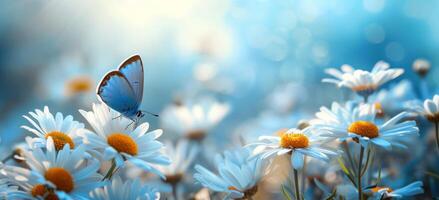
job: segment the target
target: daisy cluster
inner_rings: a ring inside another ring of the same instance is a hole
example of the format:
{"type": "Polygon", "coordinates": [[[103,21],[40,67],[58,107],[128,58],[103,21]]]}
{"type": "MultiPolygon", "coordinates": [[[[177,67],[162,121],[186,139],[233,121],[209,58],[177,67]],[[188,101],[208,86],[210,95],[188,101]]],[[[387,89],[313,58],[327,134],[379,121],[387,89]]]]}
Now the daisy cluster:
{"type": "MultiPolygon", "coordinates": [[[[0,164],[0,199],[42,199],[46,200],[69,199],[129,200],[152,199],[249,199],[360,199],[392,199],[416,197],[429,199],[435,197],[438,186],[438,153],[430,147],[439,146],[439,95],[428,93],[430,100],[409,92],[413,87],[409,81],[403,80],[398,84],[382,90],[383,85],[403,75],[404,69],[390,67],[388,63],[380,61],[369,71],[343,65],[340,69],[327,69],[326,73],[333,77],[323,79],[323,82],[332,83],[338,88],[347,88],[349,92],[343,101],[332,102],[331,106],[322,106],[311,115],[301,114],[291,114],[295,104],[302,101],[291,93],[291,89],[299,91],[298,87],[291,84],[278,87],[269,98],[268,110],[247,124],[237,128],[228,145],[219,145],[218,137],[225,141],[226,136],[215,136],[231,110],[231,106],[212,97],[206,97],[195,100],[178,99],[165,108],[159,117],[161,129],[150,130],[149,122],[135,123],[103,103],[93,103],[90,110],[80,109],[81,121],[70,116],[51,112],[47,106],[24,115],[26,124],[21,127],[29,133],[24,142],[17,145],[0,164]],[[218,146],[231,147],[225,149],[218,146]],[[433,133],[429,134],[430,127],[433,133]]],[[[428,75],[429,65],[426,60],[417,60],[412,67],[421,79],[428,75]]]]}

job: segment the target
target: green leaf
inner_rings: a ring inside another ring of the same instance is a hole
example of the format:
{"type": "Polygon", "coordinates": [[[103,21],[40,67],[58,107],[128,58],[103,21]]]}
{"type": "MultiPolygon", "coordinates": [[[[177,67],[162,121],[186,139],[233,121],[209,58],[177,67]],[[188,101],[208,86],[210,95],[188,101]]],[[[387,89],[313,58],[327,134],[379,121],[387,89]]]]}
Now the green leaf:
{"type": "Polygon", "coordinates": [[[345,174],[350,175],[349,171],[343,162],[341,158],[338,158],[338,160],[339,164],[342,169],[342,170],[345,174]]]}
{"type": "Polygon", "coordinates": [[[285,199],[290,200],[292,200],[290,195],[286,188],[285,189],[285,185],[282,185],[282,193],[285,199]]]}
{"type": "Polygon", "coordinates": [[[378,177],[376,185],[380,185],[381,179],[381,175],[382,167],[380,163],[379,166],[378,177]]]}

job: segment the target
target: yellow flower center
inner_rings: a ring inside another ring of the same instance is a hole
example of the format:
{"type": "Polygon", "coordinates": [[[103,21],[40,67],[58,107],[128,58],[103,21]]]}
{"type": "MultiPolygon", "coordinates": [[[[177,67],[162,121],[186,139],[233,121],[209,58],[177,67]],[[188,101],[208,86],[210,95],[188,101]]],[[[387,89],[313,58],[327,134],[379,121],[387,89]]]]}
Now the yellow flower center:
{"type": "Polygon", "coordinates": [[[23,158],[24,154],[23,150],[19,148],[15,148],[17,149],[14,149],[13,154],[14,154],[13,158],[15,162],[20,163],[21,163],[25,160],[23,158]]]}
{"type": "Polygon", "coordinates": [[[52,131],[54,132],[47,133],[45,136],[46,139],[50,137],[52,137],[52,138],[54,142],[55,148],[57,151],[61,150],[64,146],[65,144],[69,144],[71,150],[72,149],[75,147],[73,140],[68,136],[68,135],[58,131],[52,131]]]}
{"type": "Polygon", "coordinates": [[[56,186],[57,190],[61,190],[68,193],[72,191],[74,187],[73,177],[72,176],[68,171],[63,168],[57,167],[52,167],[54,168],[49,168],[45,173],[45,178],[56,186]]]}
{"type": "Polygon", "coordinates": [[[237,189],[237,188],[233,186],[229,186],[228,189],[228,190],[232,190],[240,192],[243,192],[244,193],[244,197],[239,199],[250,199],[256,194],[258,189],[257,186],[255,186],[244,191],[241,191],[237,189]]]}
{"type": "Polygon", "coordinates": [[[378,127],[374,124],[370,122],[364,121],[356,121],[349,126],[348,129],[349,132],[354,133],[358,135],[370,138],[374,138],[379,136],[379,131],[378,127]]]}
{"type": "Polygon", "coordinates": [[[377,193],[379,191],[384,189],[384,190],[388,192],[392,192],[393,190],[391,188],[387,187],[381,187],[377,186],[373,188],[371,188],[371,190],[372,192],[377,193]]]}
{"type": "Polygon", "coordinates": [[[49,191],[45,186],[41,184],[38,184],[34,186],[31,191],[31,195],[34,197],[43,197],[45,196],[44,200],[59,200],[57,196],[53,191],[49,191]]]}
{"type": "Polygon", "coordinates": [[[280,146],[283,148],[305,148],[309,146],[309,140],[307,136],[303,134],[299,133],[286,133],[281,136],[280,146]]]}
{"type": "Polygon", "coordinates": [[[89,77],[76,77],[69,81],[66,85],[67,92],[69,92],[69,94],[74,94],[86,92],[91,91],[93,87],[93,84],[89,77]]]}
{"type": "Polygon", "coordinates": [[[229,185],[228,190],[232,190],[239,191],[236,187],[232,186],[230,186],[229,185]]]}
{"type": "Polygon", "coordinates": [[[376,116],[379,117],[384,117],[384,113],[385,114],[383,109],[381,103],[377,102],[373,104],[375,105],[374,106],[376,110],[376,116]]]}
{"type": "Polygon", "coordinates": [[[205,138],[206,134],[206,132],[202,130],[195,130],[188,132],[186,135],[186,136],[189,140],[196,141],[201,141],[205,138]]]}
{"type": "Polygon", "coordinates": [[[434,113],[433,115],[427,114],[429,115],[425,115],[425,116],[429,121],[434,123],[439,122],[439,113],[434,113]]]}
{"type": "Polygon", "coordinates": [[[164,182],[168,183],[172,185],[174,185],[180,182],[183,178],[183,174],[181,173],[176,173],[178,174],[166,175],[165,174],[165,178],[164,182]]]}
{"type": "Polygon", "coordinates": [[[280,137],[285,134],[286,134],[286,132],[290,129],[284,128],[280,129],[274,133],[276,134],[275,135],[280,137]]]}
{"type": "Polygon", "coordinates": [[[114,133],[110,135],[109,135],[107,139],[108,144],[118,151],[119,153],[123,152],[134,156],[138,154],[138,149],[137,145],[133,139],[129,136],[125,134],[121,133],[114,133]]]}
{"type": "Polygon", "coordinates": [[[357,85],[359,86],[352,87],[352,91],[353,90],[357,92],[365,91],[370,90],[375,90],[376,88],[376,86],[374,85],[357,85]]]}

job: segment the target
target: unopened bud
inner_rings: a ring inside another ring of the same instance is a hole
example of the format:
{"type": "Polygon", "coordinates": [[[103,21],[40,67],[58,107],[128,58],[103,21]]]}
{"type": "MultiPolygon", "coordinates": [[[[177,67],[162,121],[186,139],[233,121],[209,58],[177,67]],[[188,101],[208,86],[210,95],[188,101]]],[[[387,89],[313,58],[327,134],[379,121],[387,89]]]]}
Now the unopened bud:
{"type": "Polygon", "coordinates": [[[425,77],[428,73],[430,69],[430,62],[428,60],[422,59],[416,59],[414,62],[412,67],[415,72],[421,77],[425,77]]]}

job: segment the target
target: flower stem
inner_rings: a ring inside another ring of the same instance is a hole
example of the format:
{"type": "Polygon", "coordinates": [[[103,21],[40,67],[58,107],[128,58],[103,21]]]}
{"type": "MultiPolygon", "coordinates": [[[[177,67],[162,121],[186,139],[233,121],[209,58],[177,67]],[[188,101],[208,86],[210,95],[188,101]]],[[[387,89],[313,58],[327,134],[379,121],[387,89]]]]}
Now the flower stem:
{"type": "Polygon", "coordinates": [[[435,126],[436,140],[437,146],[439,151],[439,122],[435,122],[435,126]]]}
{"type": "Polygon", "coordinates": [[[300,193],[298,177],[298,171],[295,169],[293,169],[294,181],[295,188],[295,192],[296,200],[300,200],[300,193]]]}
{"type": "Polygon", "coordinates": [[[3,163],[4,163],[13,158],[14,156],[14,152],[11,153],[11,154],[6,157],[2,160],[0,161],[3,163]]]}
{"type": "Polygon", "coordinates": [[[347,141],[343,141],[342,144],[344,148],[348,158],[349,162],[349,163],[351,166],[352,170],[355,170],[356,165],[355,167],[352,157],[347,141]]]}
{"type": "Polygon", "coordinates": [[[361,176],[363,176],[367,170],[369,163],[371,151],[369,147],[367,150],[366,162],[364,167],[361,173],[361,176]]]}
{"type": "Polygon", "coordinates": [[[177,191],[177,183],[173,183],[172,185],[171,183],[172,189],[172,193],[174,200],[178,200],[177,191]]]}
{"type": "Polygon", "coordinates": [[[301,194],[304,194],[305,187],[303,187],[307,184],[305,184],[306,178],[305,176],[307,167],[307,157],[305,154],[304,158],[304,162],[302,174],[300,185],[302,185],[301,192],[300,190],[301,194]]]}
{"type": "Polygon", "coordinates": [[[102,180],[108,179],[112,179],[111,178],[116,167],[116,163],[114,159],[112,160],[112,164],[110,168],[107,172],[103,179],[102,180]]]}
{"type": "Polygon", "coordinates": [[[357,177],[358,185],[357,183],[358,188],[358,192],[359,198],[357,199],[362,200],[362,187],[361,183],[362,171],[362,163],[364,151],[364,147],[360,144],[361,148],[360,150],[360,154],[358,166],[358,173],[357,177]]]}

